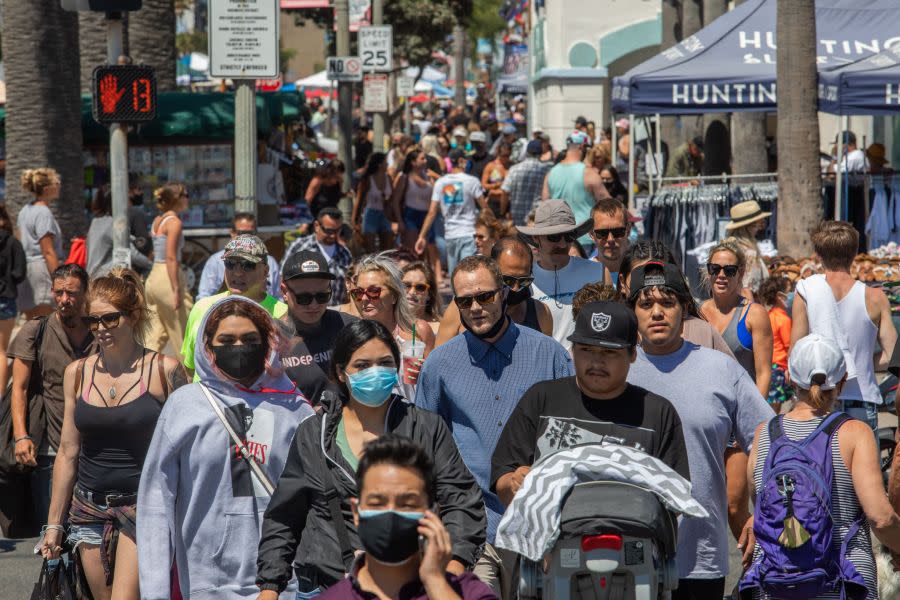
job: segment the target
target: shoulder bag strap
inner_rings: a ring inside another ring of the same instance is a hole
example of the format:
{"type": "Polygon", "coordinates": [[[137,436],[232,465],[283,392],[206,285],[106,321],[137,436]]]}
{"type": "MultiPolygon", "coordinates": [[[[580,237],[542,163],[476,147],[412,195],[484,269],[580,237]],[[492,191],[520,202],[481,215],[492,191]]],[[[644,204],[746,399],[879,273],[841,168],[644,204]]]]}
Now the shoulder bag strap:
{"type": "Polygon", "coordinates": [[[274,486],[269,478],[258,463],[253,459],[248,450],[235,431],[227,420],[221,408],[208,389],[204,384],[200,383],[199,385],[216,414],[243,457],[249,465],[254,474],[270,496],[274,493],[274,486]]]}
{"type": "Polygon", "coordinates": [[[73,391],[75,398],[77,399],[83,378],[83,375],[85,366],[86,358],[82,358],[77,362],[75,379],[73,391]]]}

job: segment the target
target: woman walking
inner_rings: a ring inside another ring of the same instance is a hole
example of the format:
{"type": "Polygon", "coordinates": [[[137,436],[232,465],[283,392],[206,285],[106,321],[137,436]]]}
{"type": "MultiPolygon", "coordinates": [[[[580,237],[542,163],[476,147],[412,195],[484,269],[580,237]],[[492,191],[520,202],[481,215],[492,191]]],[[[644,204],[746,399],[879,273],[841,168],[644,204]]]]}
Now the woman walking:
{"type": "Polygon", "coordinates": [[[27,265],[27,279],[19,286],[17,298],[18,310],[22,311],[28,319],[48,315],[54,310],[54,304],[51,294],[51,275],[61,263],[63,254],[61,230],[49,207],[50,203],[54,202],[59,198],[61,182],[58,173],[52,168],[27,169],[21,176],[21,187],[35,198],[20,210],[17,219],[18,236],[25,252],[27,265]]]}
{"type": "Polygon", "coordinates": [[[77,551],[81,568],[95,600],[139,598],[136,538],[136,506],[138,486],[145,459],[158,417],[170,392],[187,381],[179,362],[143,347],[142,336],[147,325],[148,313],[140,277],[129,269],[116,269],[108,275],[92,280],[87,297],[87,316],[81,317],[98,339],[100,353],[69,364],[65,374],[65,408],[61,442],[54,466],[51,505],[41,547],[44,558],[58,558],[69,522],[68,541],[77,551]]]}
{"type": "Polygon", "coordinates": [[[745,268],[742,274],[742,294],[749,300],[753,300],[753,295],[757,293],[761,284],[769,275],[766,265],[762,258],[757,241],[757,237],[766,230],[766,223],[768,218],[773,213],[763,212],[757,201],[751,200],[736,204],[730,208],[731,221],[726,225],[726,230],[743,251],[745,258],[745,268]]]}
{"type": "Polygon", "coordinates": [[[393,249],[396,242],[391,222],[386,216],[385,211],[393,194],[393,187],[387,171],[386,155],[381,152],[373,152],[367,161],[364,173],[360,182],[353,207],[351,220],[353,227],[363,235],[365,249],[367,253],[393,249]]]}
{"type": "MultiPolygon", "coordinates": [[[[401,172],[396,179],[394,187],[394,213],[403,217],[398,222],[402,245],[410,250],[414,249],[415,243],[430,207],[434,180],[429,171],[427,156],[424,150],[416,148],[408,153],[404,161],[401,172]]],[[[427,259],[437,277],[438,286],[441,282],[440,258],[435,241],[434,227],[428,232],[426,253],[427,259]]]]}
{"type": "Polygon", "coordinates": [[[402,282],[406,289],[406,297],[415,318],[428,322],[432,329],[436,334],[443,312],[443,303],[437,285],[433,271],[423,261],[416,261],[402,267],[402,282]]]}
{"type": "MultiPolygon", "coordinates": [[[[170,341],[175,351],[180,353],[188,315],[192,306],[192,300],[186,287],[185,280],[180,268],[182,248],[184,244],[183,225],[178,213],[187,209],[188,194],[184,184],[170,183],[155,190],[154,196],[160,215],[154,219],[151,230],[154,253],[154,263],[146,284],[147,303],[151,313],[147,342],[148,347],[161,353],[170,341]]],[[[179,361],[183,361],[183,357],[179,355],[179,361]]]]}
{"type": "Polygon", "coordinates": [[[8,367],[7,350],[18,311],[16,299],[18,286],[25,281],[27,266],[25,252],[20,242],[14,237],[12,222],[4,206],[0,206],[0,391],[5,391],[8,380],[8,367]]]}

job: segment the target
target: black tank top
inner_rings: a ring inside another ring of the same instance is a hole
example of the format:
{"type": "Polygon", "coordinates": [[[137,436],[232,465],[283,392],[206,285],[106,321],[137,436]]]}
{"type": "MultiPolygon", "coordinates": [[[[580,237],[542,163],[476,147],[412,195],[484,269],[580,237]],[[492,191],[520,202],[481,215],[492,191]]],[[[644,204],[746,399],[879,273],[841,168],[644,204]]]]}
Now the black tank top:
{"type": "Polygon", "coordinates": [[[536,301],[532,298],[528,298],[526,301],[526,312],[523,320],[520,325],[531,328],[539,332],[542,332],[538,318],[536,306],[536,301]]]}
{"type": "Polygon", "coordinates": [[[337,207],[342,197],[342,182],[331,185],[321,185],[316,196],[313,200],[310,208],[313,216],[316,216],[321,209],[328,207],[337,207]]]}
{"type": "Polygon", "coordinates": [[[143,464],[162,408],[161,403],[146,389],[154,372],[154,360],[158,361],[160,355],[154,354],[150,361],[150,376],[145,384],[142,367],[140,384],[144,391],[133,400],[119,406],[101,407],[90,404],[84,399],[84,389],[90,390],[93,380],[93,372],[90,383],[85,383],[83,363],[82,366],[82,387],[76,400],[75,425],[81,435],[81,445],[78,467],[78,484],[89,491],[107,494],[129,494],[137,492],[143,464]]]}

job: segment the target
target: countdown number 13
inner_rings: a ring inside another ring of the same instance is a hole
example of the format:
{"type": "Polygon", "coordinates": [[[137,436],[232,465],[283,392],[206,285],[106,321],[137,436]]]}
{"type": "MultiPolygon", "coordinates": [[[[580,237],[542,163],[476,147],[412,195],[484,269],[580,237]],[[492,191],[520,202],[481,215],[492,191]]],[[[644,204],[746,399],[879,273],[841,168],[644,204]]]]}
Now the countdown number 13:
{"type": "Polygon", "coordinates": [[[141,78],[134,81],[132,85],[132,96],[133,108],[135,111],[144,113],[151,112],[152,106],[151,81],[145,78],[141,78]]]}

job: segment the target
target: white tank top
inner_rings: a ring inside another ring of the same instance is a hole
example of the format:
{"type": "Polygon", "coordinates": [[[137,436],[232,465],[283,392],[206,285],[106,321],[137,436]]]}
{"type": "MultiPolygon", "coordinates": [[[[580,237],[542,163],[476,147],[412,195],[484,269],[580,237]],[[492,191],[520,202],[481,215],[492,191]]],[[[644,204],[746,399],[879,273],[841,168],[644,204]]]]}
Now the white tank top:
{"type": "Polygon", "coordinates": [[[860,400],[877,404],[882,401],[874,370],[874,355],[878,329],[869,317],[866,305],[866,285],[857,281],[846,296],[837,303],[840,325],[847,338],[850,356],[857,376],[847,381],[839,398],[843,400],[860,400]]]}
{"type": "Polygon", "coordinates": [[[433,188],[431,185],[421,186],[411,177],[407,176],[407,186],[405,192],[405,205],[410,208],[420,211],[427,211],[430,207],[433,188]]]}
{"type": "Polygon", "coordinates": [[[392,193],[392,185],[389,177],[385,174],[385,189],[378,188],[375,177],[370,177],[369,181],[369,185],[366,196],[366,203],[365,208],[368,209],[383,211],[385,203],[389,200],[392,193]]]}

